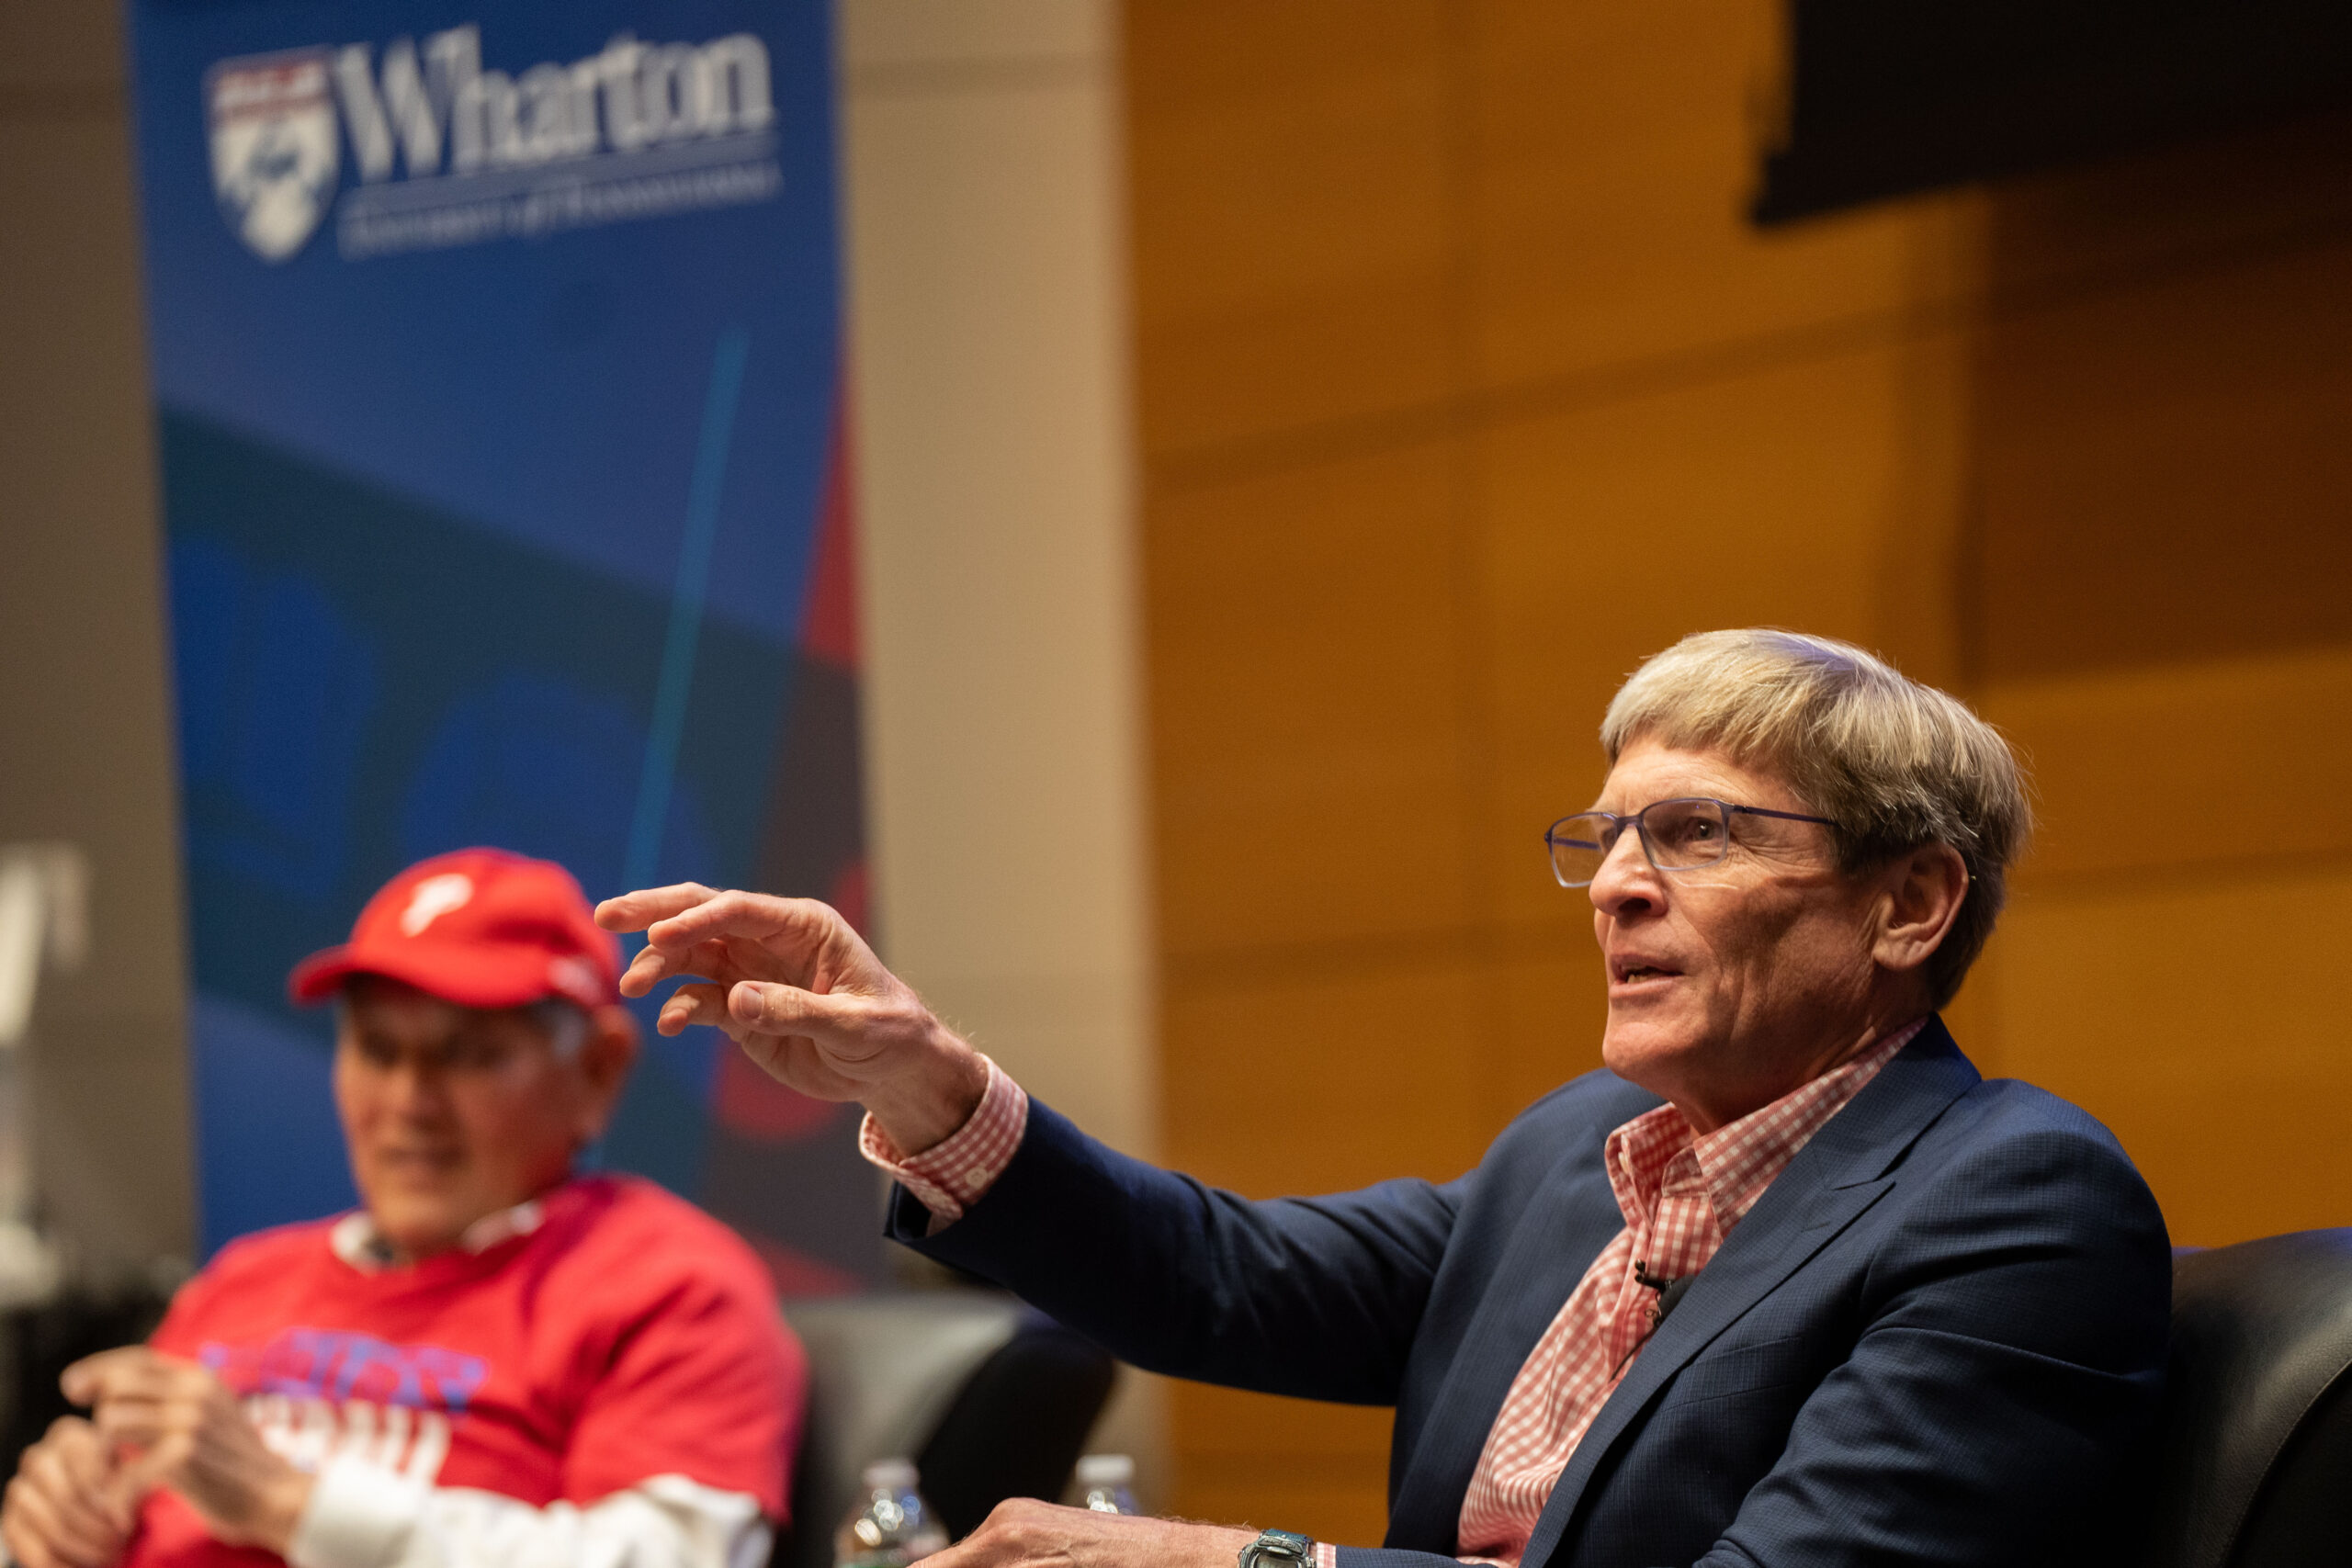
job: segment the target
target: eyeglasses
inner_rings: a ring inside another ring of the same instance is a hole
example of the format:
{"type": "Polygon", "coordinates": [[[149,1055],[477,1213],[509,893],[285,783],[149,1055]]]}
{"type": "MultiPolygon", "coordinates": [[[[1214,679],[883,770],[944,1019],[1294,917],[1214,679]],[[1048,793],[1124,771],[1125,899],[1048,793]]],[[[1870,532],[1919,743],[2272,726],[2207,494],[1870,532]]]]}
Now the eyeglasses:
{"type": "Polygon", "coordinates": [[[1623,815],[1597,811],[1570,815],[1550,825],[1544,836],[1555,877],[1564,887],[1576,888],[1590,885],[1628,825],[1634,827],[1649,863],[1661,872],[1681,872],[1716,863],[1724,858],[1731,841],[1730,818],[1737,814],[1838,827],[1829,818],[1729,803],[1707,797],[1679,797],[1655,802],[1635,813],[1623,815]]]}

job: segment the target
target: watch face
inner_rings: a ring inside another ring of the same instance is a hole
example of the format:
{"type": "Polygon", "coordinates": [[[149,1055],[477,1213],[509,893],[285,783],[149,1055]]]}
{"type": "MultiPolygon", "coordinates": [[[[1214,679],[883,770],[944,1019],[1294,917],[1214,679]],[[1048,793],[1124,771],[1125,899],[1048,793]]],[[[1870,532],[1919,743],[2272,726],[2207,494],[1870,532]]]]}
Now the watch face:
{"type": "Polygon", "coordinates": [[[1314,1559],[1315,1542],[1311,1538],[1297,1533],[1268,1529],[1242,1554],[1243,1568],[1257,1568],[1261,1562],[1308,1563],[1314,1559]]]}

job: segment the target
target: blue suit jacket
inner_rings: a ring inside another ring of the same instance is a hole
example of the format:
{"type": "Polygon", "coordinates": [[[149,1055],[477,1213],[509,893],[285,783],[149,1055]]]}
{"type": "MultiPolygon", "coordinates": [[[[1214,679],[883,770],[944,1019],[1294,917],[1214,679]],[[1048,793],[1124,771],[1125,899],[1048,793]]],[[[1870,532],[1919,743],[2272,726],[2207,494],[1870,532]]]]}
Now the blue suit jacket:
{"type": "MultiPolygon", "coordinates": [[[[2128,1531],[2123,1483],[2157,1409],[2167,1331],[2170,1256],[2157,1205],[2114,1138],[2081,1111],[2025,1084],[1982,1079],[1935,1020],[1797,1155],[1730,1235],[1604,1405],[1561,1476],[1525,1554],[1524,1564],[1816,1568],[1890,1562],[1995,1565],[2106,1561],[2128,1531]]],[[[1512,1122],[1475,1171],[1447,1185],[1404,1179],[1331,1197],[1252,1201],[1117,1155],[1036,1104],[1023,1145],[995,1188],[957,1224],[924,1238],[927,1216],[907,1193],[893,1194],[891,1234],[935,1258],[997,1280],[1137,1366],[1265,1393],[1396,1407],[1386,1545],[1340,1551],[1340,1568],[1427,1568],[1456,1550],[1456,1520],[1475,1464],[1510,1382],[1584,1271],[1623,1224],[1600,1163],[1607,1134],[1658,1100],[1603,1071],[1555,1089],[1512,1122]]]]}

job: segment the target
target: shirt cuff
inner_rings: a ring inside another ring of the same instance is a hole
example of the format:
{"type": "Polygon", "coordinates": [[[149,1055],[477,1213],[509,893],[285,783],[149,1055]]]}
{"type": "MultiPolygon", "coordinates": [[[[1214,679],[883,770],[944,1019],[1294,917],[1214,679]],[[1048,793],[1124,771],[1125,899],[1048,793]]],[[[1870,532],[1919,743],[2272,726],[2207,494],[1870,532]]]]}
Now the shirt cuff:
{"type": "Polygon", "coordinates": [[[864,1156],[904,1186],[933,1216],[933,1232],[956,1221],[992,1187],[1016,1154],[1025,1132],[1030,1099],[989,1057],[982,1055],[989,1077],[982,1099],[964,1125],[940,1143],[913,1156],[906,1155],[888,1139],[869,1111],[860,1127],[859,1146],[864,1156]]]}
{"type": "Polygon", "coordinates": [[[329,1462],[319,1473],[288,1544],[285,1561],[293,1568],[381,1568],[399,1560],[422,1514],[427,1490],[385,1468],[340,1458],[329,1462]]]}
{"type": "Polygon", "coordinates": [[[1317,1541],[1315,1548],[1315,1568],[1337,1568],[1337,1546],[1330,1542],[1317,1541]]]}

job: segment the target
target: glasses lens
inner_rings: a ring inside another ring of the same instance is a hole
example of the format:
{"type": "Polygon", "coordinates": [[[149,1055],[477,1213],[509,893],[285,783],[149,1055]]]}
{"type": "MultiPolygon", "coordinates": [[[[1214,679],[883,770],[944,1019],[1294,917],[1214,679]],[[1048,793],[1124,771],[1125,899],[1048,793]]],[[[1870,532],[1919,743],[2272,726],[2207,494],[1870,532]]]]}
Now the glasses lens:
{"type": "Polygon", "coordinates": [[[1711,864],[1724,857],[1728,840],[1725,814],[1720,803],[1702,798],[1657,802],[1643,812],[1642,824],[1648,850],[1660,869],[1678,870],[1711,864]]]}
{"type": "Polygon", "coordinates": [[[1546,834],[1555,877],[1565,887],[1579,887],[1591,883],[1616,836],[1617,827],[1605,815],[1584,814],[1563,818],[1554,824],[1546,834]]]}

